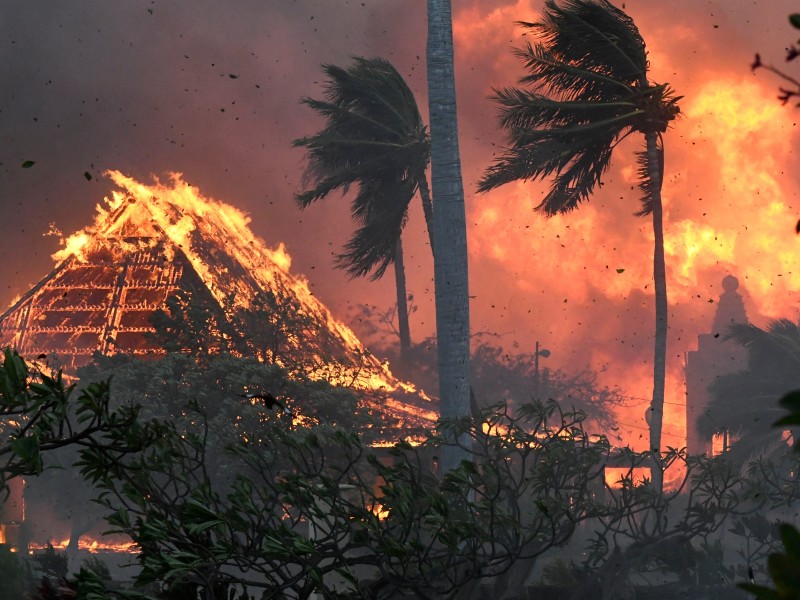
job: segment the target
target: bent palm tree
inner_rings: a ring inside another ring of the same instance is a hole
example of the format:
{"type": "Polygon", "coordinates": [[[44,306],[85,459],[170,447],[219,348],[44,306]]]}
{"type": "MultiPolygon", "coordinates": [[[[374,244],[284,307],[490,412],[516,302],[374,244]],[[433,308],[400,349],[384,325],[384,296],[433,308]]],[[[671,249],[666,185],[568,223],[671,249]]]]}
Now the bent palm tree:
{"type": "MultiPolygon", "coordinates": [[[[640,215],[652,215],[655,240],[654,267],[656,318],[653,395],[650,410],[650,448],[658,463],[663,415],[667,322],[667,299],[664,257],[661,193],[663,174],[663,143],[661,135],[679,112],[677,100],[668,85],[651,83],[647,76],[648,61],[644,41],[631,18],[605,0],[546,0],[543,20],[536,23],[519,23],[539,35],[539,41],[516,51],[530,73],[519,81],[530,89],[512,88],[495,89],[495,98],[501,105],[500,124],[507,132],[509,146],[501,157],[487,170],[479,184],[479,191],[484,192],[516,180],[534,180],[554,175],[550,190],[537,208],[548,216],[571,211],[590,196],[609,165],[613,150],[620,141],[632,133],[642,133],[645,139],[645,150],[638,154],[640,188],[643,193],[640,215]]],[[[653,469],[654,483],[661,488],[660,470],[653,469]]]]}
{"type": "Polygon", "coordinates": [[[337,266],[346,270],[353,277],[365,276],[372,271],[371,280],[380,279],[391,262],[395,264],[397,289],[398,315],[402,353],[410,347],[410,339],[402,256],[401,233],[406,221],[409,203],[419,189],[429,233],[432,233],[432,209],[426,174],[430,153],[430,140],[412,93],[401,76],[389,62],[379,58],[369,59],[357,57],[348,69],[325,64],[322,69],[328,77],[324,101],[305,98],[301,101],[327,119],[326,127],[315,135],[294,140],[293,145],[309,149],[306,177],[314,187],[294,196],[301,209],[339,189],[346,193],[351,185],[358,184],[358,192],[352,200],[351,214],[359,227],[337,259],[337,266]]]}

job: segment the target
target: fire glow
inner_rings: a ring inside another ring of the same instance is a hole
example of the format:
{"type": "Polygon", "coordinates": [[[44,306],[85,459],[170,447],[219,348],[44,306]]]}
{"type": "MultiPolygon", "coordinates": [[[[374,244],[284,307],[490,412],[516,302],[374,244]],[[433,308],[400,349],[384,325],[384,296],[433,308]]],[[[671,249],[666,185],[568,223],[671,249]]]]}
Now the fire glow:
{"type": "MultiPolygon", "coordinates": [[[[795,318],[800,275],[795,265],[799,249],[794,229],[798,214],[794,203],[798,184],[784,173],[796,135],[796,114],[776,102],[770,85],[742,77],[707,78],[682,101],[683,117],[665,136],[666,162],[664,186],[665,236],[670,327],[668,346],[664,445],[680,448],[685,442],[685,414],[684,353],[696,347],[697,335],[710,330],[723,276],[733,274],[740,280],[750,320],[761,327],[777,317],[795,318]]],[[[652,233],[649,219],[632,216],[638,208],[634,156],[638,146],[624,142],[617,151],[611,170],[590,201],[572,213],[547,219],[533,211],[545,189],[545,183],[516,183],[491,193],[472,205],[470,249],[482,266],[475,268],[486,288],[486,272],[494,268],[493,287],[503,279],[513,288],[502,320],[492,317],[493,328],[516,328],[523,315],[537,337],[557,350],[571,349],[587,367],[600,372],[602,384],[618,385],[637,401],[620,410],[619,442],[637,445],[648,437],[643,416],[652,388],[652,344],[654,312],[652,277],[652,233]]],[[[500,300],[492,294],[492,306],[500,300]]]]}
{"type": "Polygon", "coordinates": [[[182,285],[193,285],[196,277],[222,308],[232,299],[236,307],[249,308],[254,297],[267,290],[274,293],[279,302],[287,302],[306,317],[301,331],[292,331],[284,342],[288,352],[302,359],[308,377],[368,392],[380,400],[380,409],[411,426],[429,426],[438,418],[429,398],[411,384],[400,381],[362,345],[353,332],[313,296],[304,277],[290,275],[291,258],[281,242],[272,250],[250,231],[248,216],[229,205],[204,197],[177,174],[172,174],[170,184],[143,184],[115,170],[107,174],[118,187],[98,208],[94,224],[62,240],[63,248],[53,255],[57,268],[0,318],[0,340],[27,355],[50,354],[73,355],[73,367],[88,361],[96,348],[105,354],[128,352],[143,356],[162,353],[145,335],[153,329],[148,317],[164,304],[167,296],[182,285]]]}
{"type": "MultiPolygon", "coordinates": [[[[133,542],[113,542],[106,540],[99,540],[87,537],[82,537],[78,543],[78,549],[84,551],[94,554],[106,552],[113,553],[124,553],[135,554],[139,552],[138,546],[133,542]]],[[[34,553],[47,550],[49,546],[58,551],[64,551],[68,549],[69,543],[69,539],[57,541],[52,540],[45,544],[33,543],[29,545],[29,553],[34,553]]]]}

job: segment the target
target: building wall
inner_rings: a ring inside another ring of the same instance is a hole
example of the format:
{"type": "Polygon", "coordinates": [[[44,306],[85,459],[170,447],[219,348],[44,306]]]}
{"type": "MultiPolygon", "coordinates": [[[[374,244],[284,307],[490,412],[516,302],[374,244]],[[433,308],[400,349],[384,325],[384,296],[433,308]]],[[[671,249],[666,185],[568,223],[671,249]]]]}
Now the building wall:
{"type": "Polygon", "coordinates": [[[738,293],[739,283],[735,277],[728,275],[721,281],[724,292],[720,295],[714,320],[711,326],[711,332],[699,334],[697,350],[686,353],[685,375],[686,379],[686,406],[687,450],[688,454],[703,454],[712,455],[712,439],[704,439],[698,430],[697,424],[698,418],[706,412],[710,400],[709,387],[720,377],[747,368],[747,352],[742,346],[727,338],[731,325],[748,323],[742,296],[738,293]]]}

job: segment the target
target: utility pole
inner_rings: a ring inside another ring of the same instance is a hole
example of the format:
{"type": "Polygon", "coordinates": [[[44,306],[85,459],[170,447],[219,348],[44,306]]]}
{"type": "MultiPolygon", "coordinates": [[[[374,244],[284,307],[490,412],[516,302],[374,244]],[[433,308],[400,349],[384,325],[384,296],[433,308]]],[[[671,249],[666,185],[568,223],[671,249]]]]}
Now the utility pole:
{"type": "Polygon", "coordinates": [[[535,367],[534,378],[534,399],[539,400],[538,396],[539,390],[539,356],[545,358],[549,357],[551,353],[548,349],[544,348],[540,349],[540,345],[538,339],[535,343],[534,366],[535,367]]]}

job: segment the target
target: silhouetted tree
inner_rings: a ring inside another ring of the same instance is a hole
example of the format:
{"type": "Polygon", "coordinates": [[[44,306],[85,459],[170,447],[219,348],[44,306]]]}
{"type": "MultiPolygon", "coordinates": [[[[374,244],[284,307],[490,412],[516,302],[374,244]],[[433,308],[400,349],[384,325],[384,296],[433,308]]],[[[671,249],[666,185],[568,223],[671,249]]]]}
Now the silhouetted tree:
{"type": "Polygon", "coordinates": [[[358,191],[353,198],[351,212],[359,228],[338,257],[337,264],[353,277],[362,277],[372,272],[372,280],[382,277],[389,264],[395,264],[399,328],[401,347],[405,352],[410,344],[401,234],[407,218],[409,203],[419,189],[429,233],[432,236],[432,208],[426,173],[430,155],[430,142],[413,94],[401,76],[388,61],[377,58],[369,59],[357,57],[347,69],[332,65],[323,65],[327,78],[324,101],[304,97],[303,102],[326,118],[326,127],[315,135],[294,140],[294,145],[309,149],[306,176],[314,187],[294,197],[302,209],[337,189],[346,193],[351,185],[358,185],[358,191]]]}
{"type": "Polygon", "coordinates": [[[386,598],[410,594],[422,598],[453,598],[473,582],[503,577],[516,561],[531,559],[566,541],[594,506],[594,494],[609,447],[605,440],[591,441],[581,426],[581,416],[559,412],[555,404],[531,403],[513,419],[501,409],[485,412],[480,422],[448,421],[441,428],[455,431],[430,436],[417,446],[400,442],[387,451],[372,450],[352,431],[292,425],[282,420],[251,421],[239,430],[240,438],[228,448],[228,479],[220,486],[218,469],[210,468],[207,419],[197,407],[188,409],[194,426],[186,430],[171,420],[143,421],[112,439],[125,446],[141,440],[147,447],[137,456],[116,457],[113,443],[107,450],[84,452],[84,473],[106,492],[99,500],[111,511],[107,520],[114,529],[126,533],[140,545],[138,584],[160,583],[168,590],[188,590],[206,600],[227,600],[229,592],[309,599],[314,593],[329,598],[386,598]],[[436,477],[435,462],[446,444],[467,435],[472,441],[466,460],[442,478],[436,477]]]}
{"type": "Polygon", "coordinates": [[[479,184],[479,191],[485,192],[510,182],[554,176],[549,192],[537,208],[548,216],[571,211],[590,197],[609,165],[613,150],[622,139],[634,133],[642,133],[645,139],[645,150],[638,154],[640,188],[643,194],[641,208],[637,215],[652,215],[654,236],[654,272],[656,313],[653,396],[650,411],[650,447],[657,459],[661,446],[666,358],[667,298],[663,234],[661,190],[663,178],[663,133],[679,112],[676,98],[668,85],[649,82],[645,43],[632,19],[606,0],[546,0],[543,20],[535,23],[520,23],[539,37],[535,44],[528,43],[516,52],[530,73],[519,81],[531,87],[495,89],[495,98],[501,105],[500,123],[507,133],[509,147],[486,172],[479,184]]]}
{"type": "MultiPolygon", "coordinates": [[[[770,64],[763,63],[760,54],[756,54],[753,62],[751,65],[751,70],[763,69],[773,73],[788,83],[790,87],[779,86],[780,93],[778,99],[785,105],[793,98],[800,97],[800,82],[797,78],[770,64]]],[[[800,49],[797,44],[800,44],[800,39],[795,44],[791,44],[786,50],[786,54],[785,59],[787,63],[796,60],[800,55],[800,49]]],[[[800,13],[794,13],[788,16],[790,24],[796,29],[800,29],[800,13]]],[[[795,105],[800,107],[800,101],[795,105]]]]}

